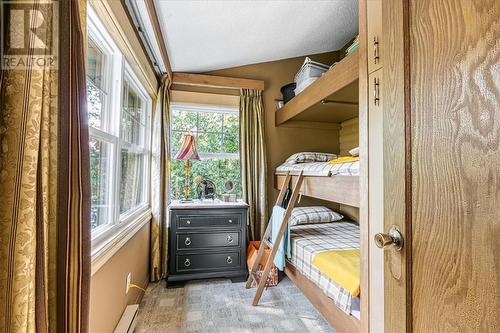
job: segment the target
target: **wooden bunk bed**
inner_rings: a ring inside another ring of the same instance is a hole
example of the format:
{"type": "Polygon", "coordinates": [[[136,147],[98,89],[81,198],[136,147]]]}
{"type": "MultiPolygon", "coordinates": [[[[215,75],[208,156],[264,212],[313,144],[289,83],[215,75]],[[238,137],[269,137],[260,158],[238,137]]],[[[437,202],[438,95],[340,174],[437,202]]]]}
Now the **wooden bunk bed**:
{"type": "MultiPolygon", "coordinates": [[[[333,175],[335,176],[305,176],[302,184],[301,191],[302,195],[347,205],[355,207],[359,207],[360,190],[359,187],[359,176],[333,175]]],[[[280,189],[286,177],[286,174],[280,173],[275,173],[274,185],[276,189],[280,189]]],[[[295,175],[291,177],[294,182],[295,180],[295,175]]]]}
{"type": "MultiPolygon", "coordinates": [[[[276,111],[275,118],[276,127],[292,120],[339,123],[359,116],[358,104],[359,55],[357,49],[338,63],[321,77],[281,108],[276,111]],[[332,101],[330,105],[323,104],[326,99],[332,101]]],[[[337,332],[361,332],[361,321],[343,311],[314,283],[299,271],[290,261],[286,259],[285,273],[310,301],[337,332]]],[[[359,208],[360,204],[360,177],[344,175],[322,176],[311,176],[305,175],[302,180],[301,189],[301,194],[307,196],[359,208]]],[[[274,185],[276,189],[280,189],[286,180],[286,173],[275,172],[274,185]]],[[[292,176],[292,184],[297,181],[298,174],[292,176]]]]}

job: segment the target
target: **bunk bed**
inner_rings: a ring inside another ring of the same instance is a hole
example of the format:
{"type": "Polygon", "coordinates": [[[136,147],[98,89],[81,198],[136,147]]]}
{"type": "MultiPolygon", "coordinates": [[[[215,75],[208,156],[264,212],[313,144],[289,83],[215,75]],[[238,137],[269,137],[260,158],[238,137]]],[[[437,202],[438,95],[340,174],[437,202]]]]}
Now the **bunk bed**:
{"type": "MultiPolygon", "coordinates": [[[[275,118],[275,125],[279,126],[291,120],[338,123],[357,117],[359,113],[357,104],[358,98],[359,56],[357,50],[347,56],[324,74],[302,92],[276,111],[275,118]],[[326,100],[331,102],[326,106],[326,100]]],[[[291,165],[284,164],[275,169],[274,184],[276,189],[280,189],[285,181],[288,173],[292,176],[292,184],[296,182],[302,173],[300,191],[302,195],[360,208],[360,187],[359,162],[346,165],[330,165],[326,162],[316,162],[291,165]]],[[[286,260],[284,272],[318,310],[335,330],[339,332],[359,332],[361,328],[360,315],[354,316],[340,306],[338,301],[324,289],[326,287],[310,276],[299,264],[293,253],[299,244],[292,230],[292,258],[286,260]]],[[[359,243],[360,239],[359,229],[364,228],[359,226],[357,232],[359,243]]],[[[304,252],[303,248],[299,250],[304,252]]]]}

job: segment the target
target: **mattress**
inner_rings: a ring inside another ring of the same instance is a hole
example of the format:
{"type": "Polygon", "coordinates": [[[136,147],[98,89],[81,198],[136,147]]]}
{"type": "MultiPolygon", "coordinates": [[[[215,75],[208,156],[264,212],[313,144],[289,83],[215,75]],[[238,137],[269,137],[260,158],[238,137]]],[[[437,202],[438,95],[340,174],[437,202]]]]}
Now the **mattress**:
{"type": "Polygon", "coordinates": [[[332,165],[327,162],[315,162],[299,163],[293,164],[285,163],[281,165],[276,168],[276,173],[285,173],[289,171],[294,172],[303,171],[304,176],[332,176],[336,175],[355,176],[359,176],[359,161],[352,162],[342,163],[332,165]]]}
{"type": "Polygon", "coordinates": [[[290,260],[295,267],[299,271],[320,288],[344,312],[359,318],[359,297],[354,298],[349,292],[337,284],[319,271],[312,263],[313,256],[317,253],[330,250],[339,249],[359,249],[359,227],[357,224],[348,222],[334,222],[332,223],[310,224],[291,226],[291,238],[292,256],[290,260]]]}

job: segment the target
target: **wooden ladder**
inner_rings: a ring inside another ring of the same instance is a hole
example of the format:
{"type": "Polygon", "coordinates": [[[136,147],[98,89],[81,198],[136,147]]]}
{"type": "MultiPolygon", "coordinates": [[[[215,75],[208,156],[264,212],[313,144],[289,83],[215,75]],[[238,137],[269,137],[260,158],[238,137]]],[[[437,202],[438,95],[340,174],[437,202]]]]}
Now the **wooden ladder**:
{"type": "MultiPolygon", "coordinates": [[[[250,271],[246,286],[247,290],[251,286],[253,279],[259,283],[252,303],[253,306],[257,306],[264,289],[273,265],[274,258],[277,252],[288,224],[288,221],[299,197],[300,190],[303,180],[303,173],[301,170],[292,191],[291,197],[285,212],[284,217],[279,230],[274,245],[272,242],[272,221],[269,222],[259,248],[257,257],[250,271]],[[257,270],[266,248],[272,249],[265,265],[262,277],[259,279],[257,275],[257,270]]],[[[288,172],[283,183],[278,197],[274,206],[280,206],[284,198],[286,192],[291,182],[292,175],[288,172]]]]}

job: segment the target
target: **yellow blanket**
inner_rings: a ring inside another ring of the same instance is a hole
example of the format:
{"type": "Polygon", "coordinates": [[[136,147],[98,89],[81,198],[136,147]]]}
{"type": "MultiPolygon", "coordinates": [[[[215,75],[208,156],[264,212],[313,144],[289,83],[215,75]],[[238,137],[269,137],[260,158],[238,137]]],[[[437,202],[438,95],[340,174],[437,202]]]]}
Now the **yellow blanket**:
{"type": "Polygon", "coordinates": [[[329,161],[328,163],[332,165],[344,163],[359,161],[359,156],[342,156],[344,157],[339,157],[335,159],[329,161]]]}
{"type": "Polygon", "coordinates": [[[318,268],[320,272],[327,276],[339,285],[350,292],[352,296],[357,297],[360,293],[360,252],[358,248],[354,250],[332,250],[318,253],[313,257],[312,264],[318,268]]]}

